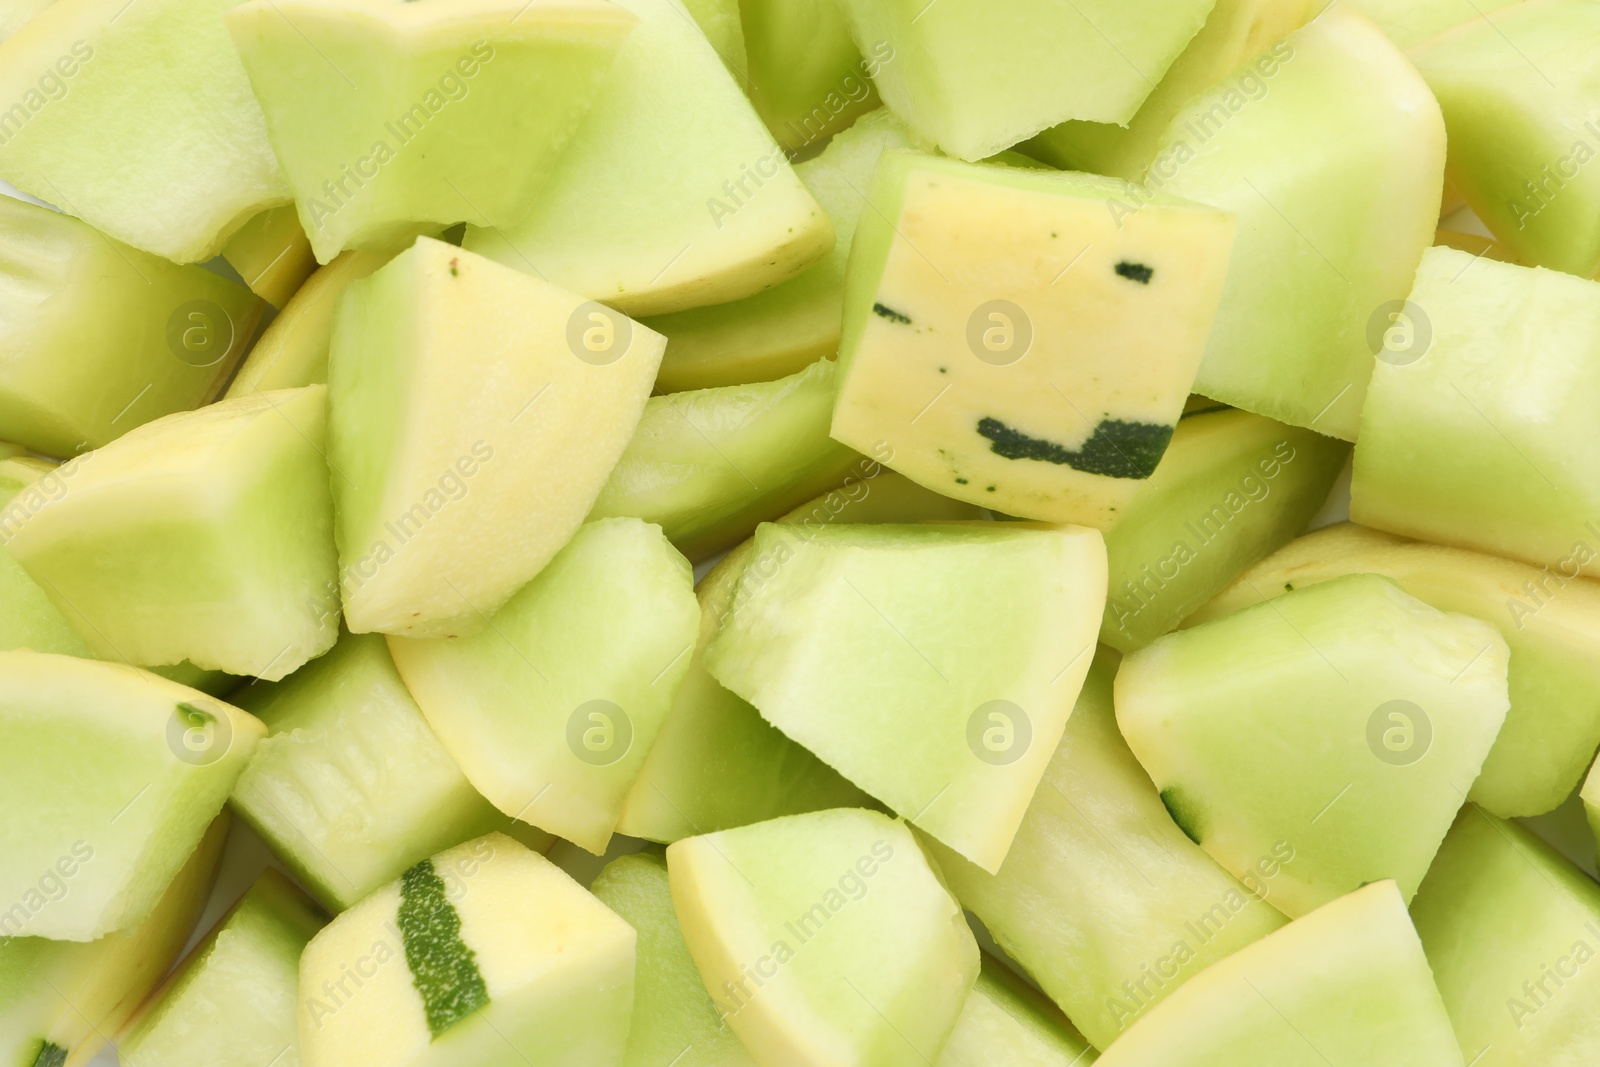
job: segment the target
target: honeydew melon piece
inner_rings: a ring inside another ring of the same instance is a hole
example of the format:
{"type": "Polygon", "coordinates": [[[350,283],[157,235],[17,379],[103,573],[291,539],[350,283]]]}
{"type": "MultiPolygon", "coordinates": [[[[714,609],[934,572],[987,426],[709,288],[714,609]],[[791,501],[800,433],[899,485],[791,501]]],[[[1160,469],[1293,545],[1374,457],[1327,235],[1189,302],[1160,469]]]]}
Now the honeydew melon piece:
{"type": "Polygon", "coordinates": [[[864,460],[856,453],[828,436],[835,394],[836,363],[823,359],[798,373],[775,381],[651,397],[634,436],[597,499],[589,517],[635,516],[660,525],[676,547],[691,559],[703,558],[747,537],[759,522],[777,516],[843,481],[864,460]]]}
{"type": "Polygon", "coordinates": [[[0,652],[0,727],[7,743],[0,750],[0,807],[29,817],[10,820],[0,832],[0,898],[14,903],[1,915],[5,934],[89,942],[110,932],[131,930],[145,919],[204,835],[265,728],[251,716],[206,695],[135,668],[28,650],[0,652]],[[67,893],[52,892],[61,883],[67,893]]]}
{"type": "MultiPolygon", "coordinates": [[[[1336,5],[1251,62],[1264,90],[1253,99],[1229,80],[1193,101],[1173,121],[1145,181],[1148,187],[1238,213],[1238,235],[1220,311],[1193,388],[1206,396],[1294,425],[1353,441],[1377,343],[1368,336],[1389,303],[1404,300],[1422,252],[1431,242],[1441,198],[1445,139],[1444,122],[1428,88],[1399,50],[1366,20],[1336,5]]],[[[1124,221],[1137,216],[1148,192],[1113,207],[1124,221]]]]}
{"type": "Polygon", "coordinates": [[[524,0],[475,0],[471,4],[413,5],[371,0],[254,0],[229,11],[225,20],[266,117],[267,128],[294,195],[301,225],[323,264],[347,247],[394,253],[418,236],[475,216],[491,227],[522,221],[602,88],[620,47],[638,21],[624,9],[603,0],[568,0],[530,5],[524,0]],[[460,160],[494,158],[494,166],[458,166],[460,160]]]}
{"type": "Polygon", "coordinates": [[[1157,792],[1118,732],[1111,699],[1116,654],[1102,650],[1095,658],[1074,711],[1000,871],[992,876],[936,844],[931,845],[951,888],[963,905],[978,915],[1001,948],[1016,959],[1096,1046],[1104,1049],[1135,1019],[1205,968],[1285,924],[1285,918],[1271,905],[1283,867],[1296,859],[1288,843],[1267,848],[1242,883],[1221,868],[1171,821],[1157,792]]]}
{"type": "Polygon", "coordinates": [[[976,523],[964,525],[840,525],[818,528],[802,541],[773,523],[756,529],[754,556],[779,565],[744,571],[731,608],[704,654],[711,677],[758,709],[764,718],[868,793],[988,871],[998,869],[1059,738],[1088,668],[1105,594],[1104,543],[1095,530],[976,523]]]}
{"type": "Polygon", "coordinates": [[[1585,966],[1600,950],[1600,886],[1524,826],[1498,819],[1470,803],[1462,809],[1411,906],[1411,914],[1462,1050],[1479,1067],[1507,1067],[1535,1063],[1552,1067],[1577,1067],[1590,1061],[1600,1036],[1600,976],[1585,966]]]}
{"type": "Polygon", "coordinates": [[[938,1060],[937,1067],[984,1067],[999,1061],[1017,1067],[1077,1067],[1095,1062],[1098,1053],[1074,1030],[1061,1011],[1015,975],[1006,965],[984,954],[978,979],[938,1060]]]}
{"type": "Polygon", "coordinates": [[[343,1067],[355,1063],[380,1063],[394,1067],[621,1067],[629,1028],[635,969],[635,932],[559,868],[504,835],[490,834],[424,861],[338,917],[311,940],[300,961],[299,1054],[303,1067],[343,1067]]]}
{"type": "Polygon", "coordinates": [[[390,637],[389,646],[402,678],[441,741],[475,787],[505,814],[555,833],[598,855],[604,853],[626,798],[687,671],[700,619],[689,566],[654,525],[619,517],[586,524],[539,575],[516,593],[480,634],[447,642],[390,637]]]}
{"type": "Polygon", "coordinates": [[[885,152],[872,185],[871,206],[856,231],[847,278],[834,437],[863,452],[884,441],[895,451],[888,465],[937,492],[1022,517],[1110,528],[1157,465],[1188,396],[1226,277],[1234,223],[1227,213],[1166,197],[1155,198],[1143,211],[1118,221],[1106,202],[1133,195],[1136,187],[1098,176],[965,163],[907,151],[885,152]]]}
{"type": "Polygon", "coordinates": [[[748,58],[742,23],[739,0],[683,0],[685,6],[737,82],[743,84],[747,78],[748,58]]]}
{"type": "Polygon", "coordinates": [[[835,236],[827,216],[802,185],[716,53],[677,0],[615,0],[641,20],[620,51],[612,73],[527,219],[514,226],[488,226],[481,215],[471,214],[463,246],[636,316],[653,315],[740,299],[783,282],[829,252],[835,236]]]}
{"type": "Polygon", "coordinates": [[[1245,412],[1212,406],[1183,415],[1162,462],[1107,536],[1109,595],[1100,641],[1127,653],[1168,632],[1242,570],[1300,533],[1322,505],[1350,452],[1344,443],[1245,412]]]}
{"type": "Polygon", "coordinates": [[[291,194],[268,140],[265,122],[221,17],[237,0],[157,0],[127,8],[124,0],[58,0],[0,46],[0,177],[39,199],[58,206],[119,241],[181,263],[204,261],[219,252],[230,235],[259,211],[288,202],[291,194]]]}
{"type": "Polygon", "coordinates": [[[666,392],[766,381],[789,374],[838,352],[847,262],[857,223],[868,202],[865,194],[882,153],[888,148],[909,147],[912,140],[902,121],[890,111],[880,107],[834,137],[818,156],[794,165],[796,173],[833,222],[837,238],[832,251],[796,277],[742,300],[651,318],[645,323],[670,339],[656,385],[666,392]]]}
{"type": "Polygon", "coordinates": [[[30,20],[54,2],[54,0],[5,0],[0,6],[0,43],[10,38],[30,20]]]}
{"type": "Polygon", "coordinates": [[[138,1067],[183,1067],[200,1062],[221,1067],[251,1067],[297,1061],[298,960],[307,943],[327,920],[317,905],[278,871],[268,868],[166,982],[117,1049],[123,1061],[138,1067]]]}
{"type": "Polygon", "coordinates": [[[300,226],[295,208],[290,204],[264,211],[245,223],[228,241],[222,250],[222,257],[239,273],[251,290],[275,308],[282,309],[316,268],[317,264],[308,239],[300,226]]]}
{"type": "Polygon", "coordinates": [[[250,343],[264,306],[248,290],[198,266],[180,266],[112,240],[78,220],[7,196],[0,201],[0,433],[38,452],[64,457],[102,446],[127,431],[172,412],[191,409],[211,400],[250,343]]]}
{"type": "Polygon", "coordinates": [[[1493,626],[1467,616],[1441,613],[1377,575],[1351,575],[1283,594],[1271,601],[1160,639],[1124,660],[1115,685],[1116,712],[1123,733],[1184,832],[1239,878],[1278,842],[1287,841],[1297,855],[1275,888],[1278,908],[1295,918],[1366,882],[1393,878],[1408,899],[1414,893],[1500,729],[1507,707],[1507,645],[1493,626]],[[1398,806],[1408,813],[1403,821],[1391,817],[1398,806]]]}
{"type": "Polygon", "coordinates": [[[748,60],[749,94],[757,112],[783,148],[792,155],[824,142],[880,103],[870,79],[880,68],[876,62],[868,64],[852,39],[842,0],[739,0],[748,60]]]}
{"type": "Polygon", "coordinates": [[[1014,0],[1001,6],[981,0],[945,0],[930,6],[919,0],[842,0],[860,53],[881,59],[873,78],[885,102],[906,119],[912,129],[950,155],[971,161],[986,158],[1068,119],[1127,124],[1204,23],[1216,0],[1169,0],[1135,8],[1103,0],[1084,0],[1067,6],[1047,0],[1014,0]]]}
{"type": "Polygon", "coordinates": [[[1351,518],[1394,533],[1600,576],[1593,520],[1600,511],[1600,428],[1588,415],[1600,398],[1600,284],[1556,272],[1510,265],[1436,246],[1426,253],[1401,324],[1411,328],[1375,371],[1354,462],[1351,518]]]}
{"type": "Polygon", "coordinates": [[[18,497],[0,515],[4,544],[98,657],[140,664],[175,664],[186,660],[204,668],[277,680],[330,648],[338,632],[338,603],[327,464],[323,456],[326,387],[312,386],[235,399],[160,419],[66,465],[52,475],[67,487],[57,498],[18,497]]]}
{"type": "Polygon", "coordinates": [[[1469,22],[1475,22],[1519,0],[1350,0],[1349,6],[1375,23],[1398,47],[1408,50],[1448,30],[1469,22]]]}
{"type": "Polygon", "coordinates": [[[667,852],[672,897],[686,944],[719,1013],[760,1062],[842,1067],[907,1067],[935,1062],[953,1027],[979,970],[979,952],[962,913],[905,825],[881,814],[858,809],[839,809],[784,818],[675,842],[667,852]]]}
{"type": "Polygon", "coordinates": [[[1099,1059],[1100,1067],[1237,1067],[1242,1064],[1272,1064],[1276,1067],[1327,1067],[1329,1063],[1395,1067],[1461,1067],[1463,1059],[1400,893],[1392,881],[1382,881],[1341,897],[1202,973],[1135,1026],[1099,1059]]]}

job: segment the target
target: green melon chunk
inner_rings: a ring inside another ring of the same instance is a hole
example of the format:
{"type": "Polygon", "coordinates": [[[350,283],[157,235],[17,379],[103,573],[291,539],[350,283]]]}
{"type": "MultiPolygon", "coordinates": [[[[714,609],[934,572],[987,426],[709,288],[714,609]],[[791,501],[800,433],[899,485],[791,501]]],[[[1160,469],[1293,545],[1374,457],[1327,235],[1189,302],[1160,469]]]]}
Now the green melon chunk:
{"type": "Polygon", "coordinates": [[[81,456],[50,476],[66,489],[51,499],[46,481],[13,499],[0,516],[0,539],[98,657],[139,664],[174,664],[187,660],[200,667],[278,680],[332,646],[339,625],[327,463],[323,456],[326,388],[313,386],[230,400],[146,424],[102,449],[81,456]]]}
{"type": "Polygon", "coordinates": [[[13,903],[0,916],[0,933],[85,941],[138,926],[150,913],[216,816],[264,729],[260,721],[220,701],[135,668],[31,651],[0,652],[0,723],[8,742],[0,752],[0,809],[29,813],[27,820],[12,820],[0,836],[0,899],[13,903]]]}
{"type": "Polygon", "coordinates": [[[1205,971],[1132,1028],[1098,1060],[1100,1067],[1235,1067],[1246,1064],[1279,1067],[1326,1067],[1330,1064],[1360,1064],[1364,1067],[1462,1067],[1463,1059],[1416,934],[1394,882],[1384,881],[1343,896],[1205,971]]]}
{"type": "Polygon", "coordinates": [[[1119,734],[1112,706],[1112,681],[1117,662],[1114,652],[1098,653],[1065,731],[998,875],[989,875],[935,843],[932,847],[954,893],[980,917],[998,944],[1017,960],[1095,1045],[1105,1049],[1130,1023],[1203,969],[1285,924],[1285,918],[1270,905],[1283,869],[1297,858],[1287,843],[1264,851],[1242,883],[1224,871],[1173,823],[1159,795],[1119,734]]]}
{"type": "Polygon", "coordinates": [[[834,240],[832,224],[801,183],[708,42],[676,0],[616,0],[641,20],[617,57],[616,67],[527,220],[515,226],[489,227],[472,215],[463,246],[634,315],[654,315],[743,298],[786,280],[828,252],[834,240]]]}
{"type": "Polygon", "coordinates": [[[1116,681],[1116,715],[1126,739],[1184,829],[1224,867],[1240,878],[1282,841],[1297,854],[1275,887],[1275,905],[1294,918],[1368,882],[1393,878],[1409,900],[1484,762],[1508,708],[1506,642],[1491,625],[1464,615],[1444,615],[1377,575],[1351,575],[1283,594],[1271,601],[1163,638],[1125,660],[1116,681]]]}
{"type": "Polygon", "coordinates": [[[1104,548],[1097,530],[975,523],[943,526],[827,525],[801,537],[774,523],[759,527],[731,609],[704,655],[711,677],[759,709],[763,717],[861,788],[988,871],[998,868],[1059,738],[1088,668],[1104,597],[1104,548]]]}
{"type": "Polygon", "coordinates": [[[635,981],[635,931],[548,860],[501,834],[490,834],[424,861],[338,917],[313,938],[300,959],[299,1056],[304,1067],[348,1067],[352,1064],[383,1064],[387,1067],[622,1067],[635,981]]]}
{"type": "Polygon", "coordinates": [[[597,0],[530,5],[524,0],[476,0],[440,5],[358,0],[255,0],[231,10],[225,19],[266,117],[267,128],[294,194],[301,224],[323,264],[347,247],[397,253],[416,237],[473,217],[494,228],[524,219],[602,88],[620,47],[638,21],[620,6],[597,0]],[[494,165],[461,166],[461,160],[494,158],[494,165]]]}
{"type": "Polygon", "coordinates": [[[269,867],[180,966],[117,1049],[123,1060],[134,1067],[189,1067],[200,1062],[216,1067],[258,1067],[298,1064],[297,1035],[298,967],[302,949],[326,921],[319,908],[283,875],[269,867]]]}
{"type": "Polygon", "coordinates": [[[984,954],[978,979],[964,1006],[955,1027],[937,1063],[937,1067],[986,1067],[999,1061],[1014,1067],[1084,1067],[1097,1060],[1098,1053],[1074,1030],[1061,1011],[1024,982],[1004,964],[984,954]]]}
{"type": "Polygon", "coordinates": [[[737,82],[743,86],[747,78],[748,58],[743,29],[739,0],[682,0],[685,6],[737,82]]]}
{"type": "Polygon", "coordinates": [[[1411,913],[1462,1050],[1476,1067],[1577,1067],[1592,1062],[1600,1036],[1600,972],[1585,966],[1600,953],[1600,886],[1521,824],[1500,820],[1471,804],[1462,809],[1411,906],[1411,913]]]}
{"type": "Polygon", "coordinates": [[[657,381],[658,388],[668,392],[770,380],[800,370],[817,360],[834,356],[838,349],[847,263],[857,223],[868,203],[865,195],[882,152],[890,148],[910,147],[912,141],[902,122],[888,109],[878,109],[834,137],[820,155],[795,165],[795,172],[830,217],[836,230],[836,244],[827,255],[791,280],[744,299],[648,319],[645,324],[669,337],[667,349],[657,381]]]}
{"type": "Polygon", "coordinates": [[[851,808],[790,817],[673,843],[667,853],[672,897],[685,941],[722,1018],[760,1062],[871,1067],[909,1067],[936,1062],[979,970],[979,952],[963,915],[905,825],[878,813],[851,808]]]}
{"type": "Polygon", "coordinates": [[[3,0],[0,4],[0,42],[7,40],[39,13],[51,5],[55,0],[3,0]]]}
{"type": "Polygon", "coordinates": [[[880,69],[883,52],[872,62],[865,60],[852,39],[842,0],[741,0],[740,5],[748,58],[749,95],[759,115],[784,149],[794,155],[824,142],[879,104],[871,79],[880,69]]]}
{"type": "MultiPolygon", "coordinates": [[[[1519,0],[1348,0],[1348,6],[1369,18],[1399,47],[1408,50],[1448,30],[1469,22],[1475,22],[1519,0]]],[[[1514,135],[1516,131],[1507,129],[1506,133],[1514,135]]]]}
{"type": "MultiPolygon", "coordinates": [[[[1195,391],[1227,404],[1353,441],[1372,364],[1389,320],[1382,316],[1406,296],[1423,250],[1432,243],[1441,197],[1445,139],[1442,117],[1426,85],[1395,46],[1367,21],[1336,6],[1253,60],[1245,76],[1229,79],[1194,101],[1174,119],[1147,177],[1146,186],[1238,213],[1239,234],[1209,350],[1196,378],[1195,391]]],[[[1136,218],[1149,194],[1112,206],[1120,219],[1136,218]]]]}
{"type": "Polygon", "coordinates": [[[772,382],[718,388],[652,397],[633,437],[590,513],[591,519],[630,515],[661,525],[668,538],[690,559],[701,559],[746,538],[759,522],[770,519],[841,483],[853,471],[870,462],[828,436],[835,395],[836,363],[823,359],[798,373],[772,382]]]}
{"type": "Polygon", "coordinates": [[[310,243],[299,223],[297,214],[292,204],[262,211],[234,233],[222,249],[222,256],[254,292],[275,308],[282,309],[317,267],[310,243]]]}
{"type": "Polygon", "coordinates": [[[78,220],[8,197],[0,199],[0,434],[38,452],[64,457],[99,447],[142,424],[210,401],[248,347],[264,307],[248,290],[198,266],[181,266],[112,240],[78,220]]]}
{"type": "Polygon", "coordinates": [[[1109,595],[1100,640],[1125,652],[1141,647],[1170,630],[1244,569],[1301,532],[1323,504],[1350,451],[1344,443],[1238,410],[1202,410],[1183,416],[1162,462],[1107,536],[1109,595]]]}
{"type": "Polygon", "coordinates": [[[391,638],[389,644],[401,676],[439,738],[474,786],[505,814],[559,835],[599,855],[604,853],[628,794],[688,669],[699,622],[690,567],[655,526],[620,517],[588,523],[535,579],[518,592],[478,635],[450,641],[391,638]]]}
{"type": "Polygon", "coordinates": [[[0,178],[80,218],[119,241],[181,263],[204,261],[219,252],[230,235],[259,211],[288,202],[291,193],[268,141],[264,119],[221,18],[238,0],[143,0],[132,8],[123,0],[58,0],[0,47],[0,178]]]}
{"type": "Polygon", "coordinates": [[[1189,624],[1207,621],[1294,589],[1352,573],[1382,574],[1434,608],[1471,615],[1497,627],[1511,651],[1508,669],[1509,712],[1470,795],[1473,800],[1502,817],[1538,815],[1558,807],[1582,778],[1600,739],[1600,588],[1588,580],[1472,552],[1411,541],[1352,524],[1343,524],[1303,536],[1253,567],[1190,618],[1189,624]]]}

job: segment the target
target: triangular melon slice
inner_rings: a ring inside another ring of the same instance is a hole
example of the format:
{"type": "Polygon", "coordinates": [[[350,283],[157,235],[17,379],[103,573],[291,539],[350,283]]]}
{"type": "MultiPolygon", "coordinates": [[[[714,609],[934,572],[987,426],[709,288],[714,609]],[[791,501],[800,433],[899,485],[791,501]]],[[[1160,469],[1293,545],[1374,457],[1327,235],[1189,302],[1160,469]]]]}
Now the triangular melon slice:
{"type": "Polygon", "coordinates": [[[1394,879],[1410,900],[1501,728],[1507,708],[1507,645],[1494,627],[1465,615],[1444,615],[1377,575],[1353,575],[1295,591],[1215,621],[1161,638],[1123,661],[1115,686],[1116,713],[1123,733],[1181,827],[1226,868],[1241,878],[1279,842],[1288,842],[1297,856],[1278,879],[1274,904],[1295,918],[1371,880],[1394,879]]]}
{"type": "Polygon", "coordinates": [[[317,267],[309,240],[301,227],[293,204],[262,211],[233,234],[222,250],[222,256],[253,291],[280,311],[317,267]]]}
{"type": "Polygon", "coordinates": [[[345,617],[351,631],[438,637],[470,634],[549,561],[581,524],[640,421],[665,341],[623,316],[540,280],[426,236],[375,274],[352,284],[337,306],[329,363],[329,439],[345,617]]]}
{"type": "Polygon", "coordinates": [[[721,1016],[761,1063],[814,1064],[835,1067],[923,1067],[937,1060],[979,970],[979,953],[961,910],[903,823],[861,809],[839,809],[786,818],[673,843],[667,853],[672,897],[685,941],[721,1016]]]}
{"type": "Polygon", "coordinates": [[[935,1067],[984,1067],[1001,1062],[1012,1067],[1086,1067],[1097,1060],[1097,1052],[1073,1027],[1059,1009],[1014,973],[1007,965],[986,954],[982,957],[980,974],[935,1067]]]}

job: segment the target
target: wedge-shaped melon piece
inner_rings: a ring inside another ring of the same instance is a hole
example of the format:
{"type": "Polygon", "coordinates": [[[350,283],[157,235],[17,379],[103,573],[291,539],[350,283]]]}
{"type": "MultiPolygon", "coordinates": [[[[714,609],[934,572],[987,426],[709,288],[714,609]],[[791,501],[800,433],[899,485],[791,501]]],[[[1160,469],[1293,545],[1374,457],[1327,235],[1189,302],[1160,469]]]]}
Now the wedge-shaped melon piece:
{"type": "Polygon", "coordinates": [[[302,229],[294,205],[285,205],[261,212],[234,233],[222,250],[222,255],[252,290],[275,308],[282,309],[317,267],[309,240],[302,229]]]}
{"type": "Polygon", "coordinates": [[[1094,529],[971,524],[938,526],[846,525],[822,527],[799,539],[777,524],[758,527],[752,548],[756,560],[780,564],[746,567],[728,614],[705,654],[705,665],[715,680],[759,709],[763,717],[869,793],[986,870],[998,869],[1059,737],[1088,667],[1105,595],[1104,542],[1094,529]]]}
{"type": "Polygon", "coordinates": [[[57,498],[17,497],[0,516],[0,539],[98,657],[138,664],[174,664],[187,660],[200,667],[278,680],[331,647],[338,632],[338,606],[328,466],[323,454],[326,387],[312,386],[235,399],[158,420],[64,466],[52,476],[68,486],[57,498]]]}
{"type": "Polygon", "coordinates": [[[221,17],[237,0],[157,0],[130,8],[121,0],[58,0],[0,47],[0,178],[80,218],[119,241],[181,263],[204,261],[219,252],[230,235],[260,211],[287,202],[292,196],[268,141],[265,122],[221,17]]]}
{"type": "Polygon", "coordinates": [[[1405,313],[1415,329],[1390,359],[1378,362],[1355,456],[1350,516],[1358,522],[1408,536],[1483,551],[1573,573],[1600,576],[1600,462],[1600,425],[1588,415],[1600,401],[1600,284],[1552,271],[1519,267],[1437,246],[1426,253],[1405,313]]]}
{"type": "MultiPolygon", "coordinates": [[[[1249,96],[1229,79],[1195,100],[1174,119],[1145,180],[1148,187],[1238,213],[1239,227],[1226,289],[1195,390],[1215,400],[1353,441],[1374,355],[1411,284],[1422,251],[1431,243],[1441,197],[1445,138],[1443,120],[1427,86],[1394,45],[1366,20],[1336,5],[1250,64],[1264,90],[1249,96]]],[[[1142,211],[1150,193],[1111,206],[1126,225],[1142,211]]]]}
{"type": "Polygon", "coordinates": [[[617,56],[614,69],[525,222],[495,227],[479,213],[469,213],[465,247],[634,315],[653,315],[743,298],[786,280],[825,254],[833,245],[833,228],[823,210],[808,193],[707,40],[676,0],[615,0],[641,20],[617,56]]]}
{"type": "Polygon", "coordinates": [[[135,668],[28,650],[0,654],[0,808],[28,816],[10,819],[0,832],[0,899],[13,903],[0,916],[8,936],[33,935],[71,941],[90,941],[111,932],[132,930],[149,914],[213,821],[265,727],[253,717],[202,693],[135,668]]]}
{"type": "Polygon", "coordinates": [[[8,197],[0,197],[0,434],[38,452],[65,457],[99,447],[143,423],[211,401],[248,346],[264,307],[248,290],[198,266],[180,266],[110,239],[81,221],[8,197]]]}
{"type": "Polygon", "coordinates": [[[1161,458],[1193,384],[1225,278],[1234,225],[1227,213],[1165,197],[1120,222],[1106,206],[1137,188],[1097,176],[964,163],[904,150],[885,153],[851,251],[840,353],[842,375],[833,436],[865,453],[884,443],[894,450],[888,465],[940,493],[1028,518],[1111,527],[1161,458]]]}
{"type": "Polygon", "coordinates": [[[1329,1064],[1362,1064],[1371,1067],[1461,1067],[1463,1059],[1401,894],[1393,882],[1384,880],[1341,897],[1207,970],[1133,1027],[1098,1060],[1101,1067],[1235,1067],[1245,1064],[1271,1064],[1275,1067],[1325,1067],[1329,1064]]]}
{"type": "Polygon", "coordinates": [[[856,809],[838,809],[781,819],[675,842],[667,852],[672,897],[686,944],[720,1015],[761,1063],[849,1067],[905,1067],[936,1062],[980,969],[978,949],[963,915],[905,825],[879,813],[856,809]]]}
{"type": "Polygon", "coordinates": [[[873,59],[864,59],[853,41],[841,0],[741,0],[740,7],[747,51],[749,94],[756,110],[780,144],[790,153],[799,153],[828,139],[879,104],[871,79],[880,71],[884,56],[893,56],[886,41],[873,59]]]}
{"type": "Polygon", "coordinates": [[[420,863],[337,918],[311,940],[300,960],[299,1057],[304,1067],[347,1067],[358,1062],[397,1067],[621,1067],[633,999],[636,933],[555,865],[502,834],[490,834],[420,863]]]}
{"type": "Polygon", "coordinates": [[[511,599],[478,635],[449,641],[390,638],[389,645],[402,678],[445,747],[478,790],[505,814],[555,833],[597,854],[604,854],[625,800],[689,667],[699,621],[690,567],[654,525],[619,517],[586,524],[546,568],[511,599]]]}
{"type": "Polygon", "coordinates": [[[977,914],[1000,946],[1016,959],[1096,1046],[1105,1048],[1137,1017],[1203,969],[1285,924],[1285,918],[1271,905],[1283,867],[1296,859],[1292,845],[1277,842],[1263,854],[1242,883],[1224,871],[1172,823],[1155,789],[1119,734],[1112,706],[1115,653],[1099,652],[1062,737],[998,876],[988,874],[936,844],[932,845],[949,884],[963,905],[977,914]]]}
{"type": "Polygon", "coordinates": [[[1477,21],[1519,0],[1350,0],[1349,6],[1374,22],[1400,47],[1408,50],[1448,30],[1466,23],[1477,21]]]}
{"type": "Polygon", "coordinates": [[[999,1062],[1018,1067],[1083,1067],[1096,1061],[1098,1055],[1057,1008],[1002,963],[986,953],[982,958],[980,972],[936,1067],[982,1067],[999,1062]]]}
{"type": "Polygon", "coordinates": [[[473,633],[562,547],[582,523],[640,420],[665,340],[607,308],[438,240],[425,237],[373,275],[351,285],[337,306],[329,362],[330,442],[345,618],[351,630],[438,638],[473,633]]]}
{"type": "Polygon", "coordinates": [[[1046,0],[1011,0],[1000,5],[982,0],[945,0],[930,6],[922,0],[842,0],[860,53],[880,60],[873,77],[884,100],[920,134],[948,154],[971,161],[986,158],[1063,121],[1074,119],[1123,124],[1129,121],[1206,20],[1216,0],[1167,0],[1134,8],[1104,0],[1087,0],[1065,5],[1046,0]]]}
{"type": "Polygon", "coordinates": [[[1293,592],[1195,628],[1168,635],[1125,660],[1118,674],[1114,701],[1121,730],[1184,832],[1240,878],[1283,840],[1297,853],[1275,888],[1275,905],[1295,918],[1371,880],[1394,879],[1409,900],[1482,765],[1507,711],[1507,643],[1492,626],[1467,616],[1442,614],[1377,575],[1352,575],[1293,592]]]}
{"type": "Polygon", "coordinates": [[[533,4],[523,0],[484,0],[444,5],[392,3],[381,0],[253,0],[230,11],[225,20],[265,114],[271,140],[294,192],[299,219],[321,263],[349,247],[394,253],[418,236],[472,217],[494,227],[522,221],[603,86],[615,56],[638,19],[607,0],[570,0],[533,4]],[[489,159],[496,165],[461,165],[462,161],[489,159]]]}

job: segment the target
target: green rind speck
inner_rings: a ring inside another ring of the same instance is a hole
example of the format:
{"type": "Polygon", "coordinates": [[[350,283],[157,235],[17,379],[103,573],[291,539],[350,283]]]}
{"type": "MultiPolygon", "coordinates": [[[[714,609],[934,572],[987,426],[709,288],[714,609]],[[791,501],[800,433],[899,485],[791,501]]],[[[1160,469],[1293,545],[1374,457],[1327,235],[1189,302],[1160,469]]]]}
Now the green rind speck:
{"type": "Polygon", "coordinates": [[[1101,422],[1079,451],[1074,452],[1054,442],[1031,437],[1013,429],[996,419],[987,417],[978,421],[977,432],[992,442],[992,452],[1008,459],[1028,459],[1068,466],[1081,472],[1112,478],[1146,479],[1153,473],[1173,435],[1173,426],[1108,419],[1101,422]]]}
{"type": "Polygon", "coordinates": [[[66,1061],[68,1053],[66,1049],[48,1041],[43,1043],[31,1067],[63,1067],[66,1061]]]}
{"type": "Polygon", "coordinates": [[[423,999],[427,1024],[434,1039],[490,1002],[486,986],[477,966],[474,952],[462,941],[460,917],[448,897],[446,887],[430,860],[424,860],[402,874],[398,921],[414,986],[423,999]]]}
{"type": "Polygon", "coordinates": [[[1160,791],[1160,799],[1175,823],[1193,843],[1200,846],[1202,839],[1202,832],[1197,808],[1181,790],[1176,787],[1169,787],[1160,791]]]}
{"type": "Polygon", "coordinates": [[[872,310],[877,315],[890,321],[900,324],[909,325],[912,321],[910,317],[880,303],[874,303],[872,310]]]}
{"type": "Polygon", "coordinates": [[[1154,272],[1152,268],[1144,264],[1125,261],[1120,261],[1114,268],[1116,273],[1122,277],[1148,286],[1154,272]]]}

